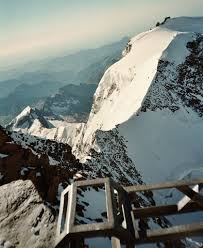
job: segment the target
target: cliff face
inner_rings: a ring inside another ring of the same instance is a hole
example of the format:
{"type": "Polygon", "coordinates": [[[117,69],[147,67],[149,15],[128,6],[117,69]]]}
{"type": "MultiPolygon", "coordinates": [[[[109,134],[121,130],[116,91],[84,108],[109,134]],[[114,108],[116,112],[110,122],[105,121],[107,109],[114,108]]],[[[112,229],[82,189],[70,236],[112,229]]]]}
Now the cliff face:
{"type": "Polygon", "coordinates": [[[1,153],[0,162],[0,185],[6,184],[19,179],[26,180],[31,180],[35,186],[37,190],[43,199],[53,204],[56,204],[56,196],[58,191],[58,187],[60,183],[67,185],[73,177],[75,173],[81,169],[81,165],[80,164],[71,153],[71,148],[67,145],[61,145],[55,142],[39,140],[33,140],[26,146],[22,147],[23,141],[18,139],[18,142],[14,140],[11,136],[15,134],[8,134],[2,127],[0,130],[0,155],[1,153]],[[60,160],[63,156],[61,163],[56,159],[60,160]]]}
{"type": "Polygon", "coordinates": [[[83,168],[71,153],[71,149],[68,145],[57,143],[53,141],[37,139],[31,137],[27,137],[22,134],[15,133],[11,133],[0,127],[0,247],[28,247],[35,248],[54,247],[55,242],[57,218],[57,209],[59,205],[59,197],[62,189],[71,183],[75,174],[83,168]]]}
{"type": "Polygon", "coordinates": [[[54,247],[55,239],[55,235],[56,221],[54,212],[45,204],[31,180],[18,180],[4,185],[0,187],[0,247],[6,248],[25,247],[35,248],[54,247]]]}

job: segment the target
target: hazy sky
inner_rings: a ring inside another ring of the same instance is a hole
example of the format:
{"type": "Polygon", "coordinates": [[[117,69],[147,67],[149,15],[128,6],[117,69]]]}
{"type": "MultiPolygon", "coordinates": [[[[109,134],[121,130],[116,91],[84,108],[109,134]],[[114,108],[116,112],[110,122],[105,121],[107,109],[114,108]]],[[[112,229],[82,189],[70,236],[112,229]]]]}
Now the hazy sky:
{"type": "Polygon", "coordinates": [[[61,53],[64,51],[69,52],[80,49],[95,47],[117,40],[127,35],[131,36],[154,26],[157,21],[161,20],[166,16],[203,16],[203,0],[0,0],[0,66],[14,63],[23,59],[30,59],[36,57],[44,57],[61,53]]]}

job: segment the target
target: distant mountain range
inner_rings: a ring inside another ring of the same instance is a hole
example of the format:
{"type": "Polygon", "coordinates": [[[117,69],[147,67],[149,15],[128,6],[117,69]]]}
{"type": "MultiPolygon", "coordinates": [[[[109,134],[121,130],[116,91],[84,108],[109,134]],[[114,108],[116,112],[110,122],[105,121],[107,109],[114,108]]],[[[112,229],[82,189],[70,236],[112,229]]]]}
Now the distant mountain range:
{"type": "MultiPolygon", "coordinates": [[[[92,49],[82,50],[78,52],[71,54],[62,56],[54,58],[43,59],[43,60],[31,62],[24,65],[20,65],[10,69],[6,70],[0,68],[0,82],[10,79],[18,79],[22,81],[28,81],[31,79],[31,83],[37,83],[41,77],[44,80],[50,78],[57,80],[65,81],[68,83],[74,83],[74,79],[80,71],[82,71],[89,67],[89,66],[99,62],[99,61],[106,60],[107,57],[113,60],[119,60],[121,56],[121,53],[129,39],[128,37],[125,37],[119,41],[98,48],[92,49]]],[[[89,83],[80,81],[76,83],[89,83]]]]}
{"type": "MultiPolygon", "coordinates": [[[[69,55],[52,59],[48,59],[27,64],[8,71],[0,71],[0,124],[5,125],[14,117],[23,110],[26,106],[30,105],[32,106],[38,103],[38,101],[45,102],[50,102],[49,97],[46,101],[44,98],[53,94],[56,94],[55,99],[61,95],[63,95],[63,99],[68,97],[68,88],[70,89],[70,87],[60,89],[63,86],[71,84],[77,85],[84,84],[98,84],[106,69],[121,58],[122,52],[129,38],[124,38],[121,40],[109,45],[94,49],[85,50],[69,55]]],[[[85,113],[82,119],[86,118],[86,112],[90,110],[92,102],[93,90],[92,93],[87,104],[81,99],[83,106],[80,111],[85,113]]],[[[91,89],[96,89],[96,87],[92,85],[91,89]]]]}
{"type": "Polygon", "coordinates": [[[44,100],[41,101],[36,104],[36,108],[41,111],[41,113],[49,119],[65,120],[69,122],[86,122],[88,118],[91,108],[93,100],[93,95],[98,85],[92,84],[88,84],[90,85],[85,84],[75,85],[71,84],[63,87],[59,89],[58,93],[52,96],[48,97],[44,100]]]}

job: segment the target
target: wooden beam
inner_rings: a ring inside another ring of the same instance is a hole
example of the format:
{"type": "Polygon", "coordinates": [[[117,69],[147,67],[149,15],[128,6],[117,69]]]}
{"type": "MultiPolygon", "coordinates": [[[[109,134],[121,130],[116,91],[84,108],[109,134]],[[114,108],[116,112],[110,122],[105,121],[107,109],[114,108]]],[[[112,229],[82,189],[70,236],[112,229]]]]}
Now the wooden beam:
{"type": "Polygon", "coordinates": [[[132,210],[134,215],[135,220],[136,219],[139,219],[145,217],[154,217],[171,215],[187,213],[192,212],[203,211],[203,207],[199,206],[198,204],[194,202],[190,202],[180,211],[179,212],[177,204],[167,205],[160,206],[156,206],[140,208],[135,208],[132,210]]]}
{"type": "Polygon", "coordinates": [[[120,240],[118,238],[114,237],[112,237],[111,240],[111,244],[112,248],[121,248],[120,240]]]}
{"type": "Polygon", "coordinates": [[[81,187],[85,187],[94,186],[92,187],[96,186],[95,187],[103,185],[106,183],[107,183],[111,180],[108,178],[98,178],[96,179],[86,180],[78,181],[74,182],[75,186],[80,188],[81,187]]]}
{"type": "Polygon", "coordinates": [[[179,191],[183,193],[192,200],[197,202],[199,205],[203,207],[203,196],[201,195],[193,189],[188,186],[180,186],[176,187],[179,191]]]}
{"type": "Polygon", "coordinates": [[[175,182],[165,183],[154,184],[142,185],[128,186],[123,188],[129,193],[134,192],[144,191],[155,190],[163,189],[176,188],[182,186],[187,186],[199,184],[197,185],[203,185],[203,179],[197,179],[199,180],[195,180],[187,181],[183,180],[175,182]]]}
{"type": "Polygon", "coordinates": [[[199,222],[199,223],[188,224],[184,225],[180,225],[168,228],[163,229],[147,230],[146,234],[144,237],[138,232],[137,231],[135,235],[136,237],[135,243],[140,244],[147,243],[160,242],[175,239],[183,238],[189,236],[189,237],[194,236],[203,236],[203,222],[199,222]]]}
{"type": "MultiPolygon", "coordinates": [[[[185,196],[177,203],[178,211],[179,211],[185,207],[191,200],[191,198],[187,196],[185,196]]],[[[196,192],[199,192],[199,185],[196,185],[192,187],[192,190],[196,192]]]]}

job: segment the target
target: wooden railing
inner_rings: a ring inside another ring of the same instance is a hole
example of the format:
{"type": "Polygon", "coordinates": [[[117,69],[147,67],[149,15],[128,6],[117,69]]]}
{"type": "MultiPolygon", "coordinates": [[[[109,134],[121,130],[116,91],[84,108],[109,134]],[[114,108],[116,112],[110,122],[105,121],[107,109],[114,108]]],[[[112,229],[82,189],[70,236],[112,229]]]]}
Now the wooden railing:
{"type": "Polygon", "coordinates": [[[189,236],[198,236],[203,237],[203,215],[201,220],[197,223],[193,223],[174,226],[170,226],[165,228],[160,228],[153,230],[147,228],[147,225],[136,225],[137,220],[141,223],[145,221],[148,218],[153,218],[161,216],[176,215],[198,211],[203,211],[203,197],[200,192],[201,188],[203,185],[203,179],[190,181],[180,181],[176,182],[146,185],[139,185],[124,187],[108,178],[91,180],[78,181],[69,186],[62,192],[56,238],[56,247],[61,247],[65,244],[69,247],[85,247],[82,241],[86,238],[99,237],[105,237],[107,236],[111,238],[111,243],[113,248],[120,248],[123,243],[129,248],[135,247],[137,244],[163,242],[180,239],[189,236]],[[77,193],[79,188],[90,187],[103,187],[105,188],[106,199],[107,221],[99,223],[85,224],[75,224],[77,199],[77,193]],[[176,189],[182,193],[185,196],[175,204],[169,204],[158,206],[150,206],[135,208],[132,201],[132,196],[139,192],[143,192],[159,190],[165,190],[168,189],[176,189]],[[125,221],[125,227],[121,224],[125,221]]]}

